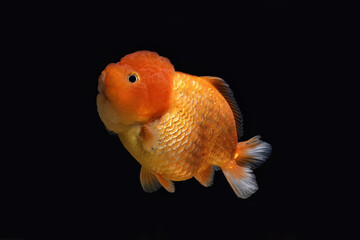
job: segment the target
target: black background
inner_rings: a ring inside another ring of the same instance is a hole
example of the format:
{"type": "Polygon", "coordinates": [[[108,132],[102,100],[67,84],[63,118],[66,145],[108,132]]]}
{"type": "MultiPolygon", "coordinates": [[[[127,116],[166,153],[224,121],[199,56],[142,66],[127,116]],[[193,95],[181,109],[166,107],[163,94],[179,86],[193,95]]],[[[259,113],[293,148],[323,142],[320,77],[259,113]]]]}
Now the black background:
{"type": "Polygon", "coordinates": [[[317,76],[307,74],[315,67],[317,55],[317,31],[321,30],[299,6],[290,6],[286,1],[274,0],[230,5],[211,3],[204,5],[188,5],[177,3],[158,6],[148,3],[122,4],[88,3],[84,5],[22,5],[9,7],[16,15],[6,21],[6,49],[10,54],[8,73],[12,74],[9,94],[3,95],[6,102],[5,133],[10,133],[4,150],[11,152],[1,163],[1,189],[2,193],[0,237],[36,238],[73,237],[79,238],[93,236],[102,239],[311,239],[326,212],[317,197],[322,184],[312,180],[311,163],[316,158],[307,153],[316,146],[306,141],[306,136],[320,124],[312,116],[324,108],[314,108],[312,99],[322,82],[317,76]],[[139,50],[152,50],[170,59],[176,70],[195,75],[212,75],[225,79],[232,89],[244,118],[244,141],[259,134],[274,147],[270,159],[255,171],[260,190],[247,200],[238,199],[221,172],[216,172],[213,186],[205,189],[194,179],[175,183],[176,192],[171,194],[162,189],[150,195],[142,190],[139,180],[140,166],[124,148],[117,137],[108,133],[99,119],[96,108],[97,78],[108,63],[119,61],[124,55],[139,50]]]}

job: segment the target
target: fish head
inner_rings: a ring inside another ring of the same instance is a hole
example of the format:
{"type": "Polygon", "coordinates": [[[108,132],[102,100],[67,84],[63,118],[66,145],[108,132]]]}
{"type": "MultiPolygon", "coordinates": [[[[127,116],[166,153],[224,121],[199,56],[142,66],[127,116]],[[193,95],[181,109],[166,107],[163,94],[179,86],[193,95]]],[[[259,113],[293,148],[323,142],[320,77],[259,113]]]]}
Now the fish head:
{"type": "Polygon", "coordinates": [[[117,126],[123,125],[127,126],[136,123],[145,123],[157,118],[166,112],[170,106],[172,88],[175,71],[173,66],[167,58],[159,56],[157,53],[148,51],[140,51],[126,55],[117,63],[110,63],[101,74],[98,80],[98,89],[99,93],[97,99],[98,110],[101,118],[108,129],[117,133],[121,129],[111,129],[107,123],[110,119],[104,120],[104,115],[112,115],[113,120],[117,122],[117,126]],[[109,105],[106,107],[103,105],[109,105]]]}

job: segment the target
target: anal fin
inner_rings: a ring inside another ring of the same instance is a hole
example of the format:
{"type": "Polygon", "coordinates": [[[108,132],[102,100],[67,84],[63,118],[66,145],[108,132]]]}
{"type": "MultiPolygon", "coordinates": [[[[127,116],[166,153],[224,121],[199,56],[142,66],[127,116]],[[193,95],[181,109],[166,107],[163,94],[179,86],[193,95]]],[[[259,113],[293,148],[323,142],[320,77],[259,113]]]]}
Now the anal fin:
{"type": "Polygon", "coordinates": [[[203,186],[208,187],[212,185],[214,176],[214,167],[215,166],[211,165],[204,170],[194,175],[195,179],[197,179],[203,186]]]}

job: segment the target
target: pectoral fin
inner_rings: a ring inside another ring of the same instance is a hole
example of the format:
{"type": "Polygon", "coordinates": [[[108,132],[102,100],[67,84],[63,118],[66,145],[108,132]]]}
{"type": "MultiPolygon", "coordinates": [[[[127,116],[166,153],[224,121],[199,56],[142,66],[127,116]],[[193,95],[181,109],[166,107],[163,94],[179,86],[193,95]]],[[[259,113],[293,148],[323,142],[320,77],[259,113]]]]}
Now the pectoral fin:
{"type": "Polygon", "coordinates": [[[143,142],[143,146],[145,150],[150,151],[158,147],[159,141],[158,143],[159,136],[155,129],[149,124],[144,124],[141,129],[140,135],[143,142]]]}

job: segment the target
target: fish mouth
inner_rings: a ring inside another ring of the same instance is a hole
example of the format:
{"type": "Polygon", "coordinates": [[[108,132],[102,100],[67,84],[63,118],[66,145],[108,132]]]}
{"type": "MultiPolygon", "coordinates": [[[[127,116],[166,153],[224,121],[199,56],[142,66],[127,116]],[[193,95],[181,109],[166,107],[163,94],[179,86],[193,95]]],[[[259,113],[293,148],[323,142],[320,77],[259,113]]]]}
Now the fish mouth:
{"type": "Polygon", "coordinates": [[[106,75],[104,71],[103,71],[99,77],[98,80],[98,92],[105,95],[104,88],[104,83],[106,75]]]}
{"type": "Polygon", "coordinates": [[[109,101],[109,98],[106,96],[104,88],[104,83],[106,75],[104,71],[103,71],[99,77],[98,82],[98,88],[97,86],[98,94],[104,95],[103,96],[104,98],[109,101]]]}
{"type": "Polygon", "coordinates": [[[98,92],[98,94],[97,95],[102,97],[105,101],[110,102],[110,101],[106,95],[106,94],[102,92],[98,92]]]}

